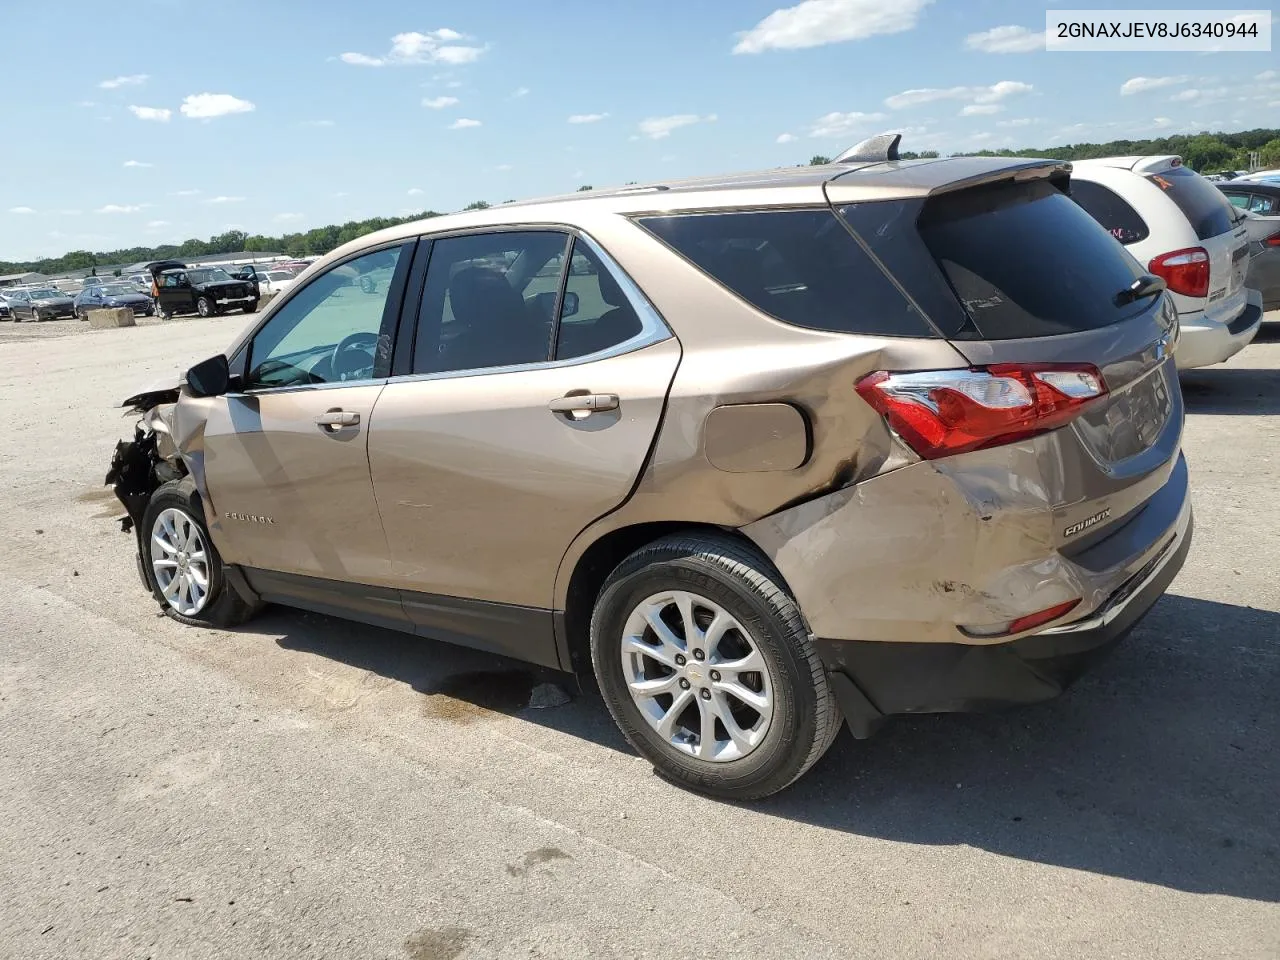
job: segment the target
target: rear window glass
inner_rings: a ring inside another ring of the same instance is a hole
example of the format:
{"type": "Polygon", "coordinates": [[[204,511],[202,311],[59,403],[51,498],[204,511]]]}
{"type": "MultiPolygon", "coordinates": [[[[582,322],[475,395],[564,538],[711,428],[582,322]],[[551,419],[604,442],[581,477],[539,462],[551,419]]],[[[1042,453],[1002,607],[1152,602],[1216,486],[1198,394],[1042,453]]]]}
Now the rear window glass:
{"type": "Polygon", "coordinates": [[[1199,239],[1205,240],[1233,230],[1233,218],[1229,204],[1221,192],[1208,181],[1186,167],[1177,167],[1165,172],[1150,175],[1146,178],[1161,189],[1178,207],[1190,222],[1199,239]]]}
{"type": "Polygon", "coordinates": [[[1144,220],[1130,204],[1109,188],[1089,181],[1073,180],[1070,186],[1070,196],[1077,203],[1120,242],[1126,245],[1142,241],[1149,236],[1149,230],[1144,220]]]}
{"type": "Polygon", "coordinates": [[[924,337],[937,336],[922,315],[913,308],[829,209],[677,215],[639,218],[639,224],[740,297],[775,318],[797,326],[835,332],[891,336],[924,337]]]}
{"type": "Polygon", "coordinates": [[[946,194],[927,203],[918,224],[920,234],[982,338],[1005,339],[1059,335],[1103,327],[1139,314],[1150,308],[1155,297],[1117,307],[1114,297],[1144,273],[1136,261],[1076,203],[1047,181],[1020,184],[1007,183],[946,194]]]}

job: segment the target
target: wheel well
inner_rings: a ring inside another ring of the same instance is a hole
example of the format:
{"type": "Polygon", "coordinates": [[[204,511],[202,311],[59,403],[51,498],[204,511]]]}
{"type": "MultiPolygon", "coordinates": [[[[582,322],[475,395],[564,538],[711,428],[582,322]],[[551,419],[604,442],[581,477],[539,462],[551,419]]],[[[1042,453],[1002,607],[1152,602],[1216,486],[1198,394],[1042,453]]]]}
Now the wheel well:
{"type": "Polygon", "coordinates": [[[627,556],[649,543],[674,533],[696,533],[702,531],[744,539],[735,531],[714,525],[675,521],[637,524],[611,531],[592,544],[579,559],[570,578],[567,591],[564,615],[565,636],[570,656],[572,672],[584,678],[592,676],[590,649],[590,622],[596,599],[606,579],[627,556]]]}

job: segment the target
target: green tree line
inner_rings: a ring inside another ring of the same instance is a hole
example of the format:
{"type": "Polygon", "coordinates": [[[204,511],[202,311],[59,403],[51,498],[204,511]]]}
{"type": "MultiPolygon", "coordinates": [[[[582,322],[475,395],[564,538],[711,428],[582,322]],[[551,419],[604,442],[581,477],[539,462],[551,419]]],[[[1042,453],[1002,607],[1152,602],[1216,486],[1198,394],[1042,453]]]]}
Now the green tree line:
{"type": "MultiPolygon", "coordinates": [[[[49,275],[67,271],[171,258],[181,259],[238,251],[283,253],[295,257],[320,255],[365,234],[405,222],[440,215],[433,210],[406,217],[381,217],[324,226],[276,237],[233,230],[203,240],[192,238],[182,243],[94,252],[78,250],[59,257],[22,262],[0,262],[0,274],[34,271],[49,275]]],[[[1249,168],[1249,152],[1257,151],[1261,168],[1280,167],[1280,129],[1262,128],[1234,133],[1181,134],[1141,140],[1115,140],[1104,143],[1082,143],[1055,147],[977,151],[963,155],[990,156],[1033,156],[1064,160],[1077,160],[1111,156],[1178,154],[1195,171],[1208,173],[1249,168]]],[[[901,152],[902,159],[935,158],[937,152],[901,152]]],[[[466,209],[484,209],[490,205],[484,200],[472,202],[466,209]]],[[[824,156],[814,156],[810,162],[816,164],[831,162],[824,156]]]]}

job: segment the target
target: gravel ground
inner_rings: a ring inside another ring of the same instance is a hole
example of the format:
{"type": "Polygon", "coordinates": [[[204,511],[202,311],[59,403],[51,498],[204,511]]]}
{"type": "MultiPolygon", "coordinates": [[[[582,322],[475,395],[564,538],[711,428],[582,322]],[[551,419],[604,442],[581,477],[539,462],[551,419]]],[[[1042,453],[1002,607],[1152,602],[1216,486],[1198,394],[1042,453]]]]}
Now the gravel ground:
{"type": "Polygon", "coordinates": [[[113,443],[132,429],[113,404],[140,386],[223,347],[247,318],[236,316],[97,331],[71,321],[0,326],[0,406],[7,411],[0,483],[0,837],[0,956],[7,958],[479,958],[538,957],[1253,958],[1280,957],[1280,585],[1280,322],[1229,364],[1185,377],[1188,450],[1198,528],[1190,560],[1168,594],[1114,657],[1058,702],[1002,715],[925,717],[896,721],[869,743],[843,736],[810,776],[784,795],[751,807],[716,803],[667,787],[627,748],[594,695],[540,711],[525,706],[541,676],[483,654],[279,608],[235,632],[190,630],[159,616],[137,580],[130,541],[111,519],[121,512],[101,483],[113,443]]]}

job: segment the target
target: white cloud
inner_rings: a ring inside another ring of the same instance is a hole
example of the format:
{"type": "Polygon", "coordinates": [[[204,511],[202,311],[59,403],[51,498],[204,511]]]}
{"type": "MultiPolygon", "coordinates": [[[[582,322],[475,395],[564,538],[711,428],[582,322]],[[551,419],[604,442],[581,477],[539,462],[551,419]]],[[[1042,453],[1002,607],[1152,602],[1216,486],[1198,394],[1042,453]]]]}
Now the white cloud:
{"type": "Polygon", "coordinates": [[[415,196],[422,195],[426,192],[421,188],[413,187],[415,188],[411,188],[406,192],[410,196],[415,196]]]}
{"type": "Polygon", "coordinates": [[[207,199],[203,201],[204,203],[218,205],[241,202],[245,199],[243,196],[237,196],[219,195],[207,199]]]}
{"type": "Polygon", "coordinates": [[[575,114],[568,117],[567,122],[571,124],[586,124],[595,123],[607,118],[610,115],[606,112],[603,113],[575,114]]]}
{"type": "Polygon", "coordinates": [[[137,212],[143,209],[143,205],[128,205],[108,204],[94,211],[95,213],[102,214],[115,214],[132,213],[137,212]]]}
{"type": "Polygon", "coordinates": [[[482,125],[481,121],[469,118],[459,118],[452,123],[449,128],[454,130],[478,127],[482,125]]]}
{"type": "Polygon", "coordinates": [[[127,108],[139,119],[149,121],[165,122],[169,121],[172,115],[172,111],[167,108],[160,108],[131,105],[127,108]]]}
{"type": "Polygon", "coordinates": [[[295,212],[284,212],[274,215],[273,220],[276,222],[286,222],[295,221],[303,219],[303,214],[295,212]]]}
{"type": "Polygon", "coordinates": [[[775,10],[749,30],[738,35],[738,42],[732,51],[736,54],[753,54],[772,49],[800,49],[906,31],[915,27],[921,12],[932,0],[896,0],[890,3],[883,0],[804,0],[797,5],[775,10]]]}
{"type": "Polygon", "coordinates": [[[1120,88],[1120,95],[1125,96],[1143,93],[1148,91],[1181,84],[1188,82],[1190,78],[1186,76],[1180,76],[1148,77],[1138,76],[1125,81],[1120,88]]]}
{"type": "Polygon", "coordinates": [[[495,169],[499,171],[505,172],[513,170],[513,165],[508,163],[504,163],[497,166],[495,169]]]}
{"type": "Polygon", "coordinates": [[[390,52],[383,56],[376,57],[356,52],[341,53],[339,60],[351,65],[374,67],[431,63],[442,63],[456,65],[470,63],[479,58],[488,47],[456,44],[455,41],[466,39],[463,35],[449,28],[441,28],[427,33],[413,32],[400,33],[392,37],[390,52]]]}
{"type": "Polygon", "coordinates": [[[514,99],[518,99],[526,96],[530,93],[530,89],[527,87],[521,87],[513,92],[512,97],[514,99]]]}
{"type": "Polygon", "coordinates": [[[1275,70],[1266,70],[1256,75],[1255,79],[1259,81],[1268,81],[1273,80],[1280,76],[1280,73],[1275,70]]]}
{"type": "Polygon", "coordinates": [[[988,53],[1004,54],[1009,53],[1022,53],[1045,49],[1045,34],[1041,31],[1033,31],[1021,26],[1007,25],[967,35],[964,44],[967,49],[988,53]]]}
{"type": "Polygon", "coordinates": [[[702,122],[714,122],[717,118],[713,113],[704,117],[693,114],[683,114],[644,119],[639,125],[640,134],[647,138],[655,140],[667,138],[674,130],[702,122]]]}
{"type": "Polygon", "coordinates": [[[1030,126],[1039,122],[1037,119],[1029,118],[1016,118],[1013,119],[997,121],[995,126],[1007,128],[1013,128],[1030,126]]]}
{"type": "Polygon", "coordinates": [[[10,214],[34,214],[36,211],[32,208],[28,206],[16,206],[8,209],[10,214]]]}
{"type": "Polygon", "coordinates": [[[424,98],[421,102],[421,106],[431,109],[437,110],[458,104],[459,102],[458,98],[450,96],[441,96],[433,98],[424,98]]]}
{"type": "Polygon", "coordinates": [[[97,86],[102,89],[116,89],[125,86],[140,85],[146,82],[149,77],[145,74],[136,74],[132,75],[119,76],[112,79],[101,81],[97,86]]]}
{"type": "Polygon", "coordinates": [[[790,133],[783,133],[777,137],[775,142],[779,144],[784,144],[793,142],[798,138],[790,133]]]}
{"type": "Polygon", "coordinates": [[[161,220],[153,220],[147,222],[146,227],[152,229],[161,228],[169,225],[169,221],[161,220]]]}
{"type": "Polygon", "coordinates": [[[816,120],[809,133],[810,137],[844,137],[858,131],[865,131],[867,125],[885,119],[885,115],[881,113],[853,112],[829,112],[816,120]]]}
{"type": "Polygon", "coordinates": [[[969,104],[962,108],[959,115],[964,116],[991,115],[1002,111],[1005,108],[999,104],[969,104]]]}
{"type": "Polygon", "coordinates": [[[201,190],[197,188],[193,189],[184,189],[171,192],[170,196],[177,196],[181,197],[192,196],[200,194],[201,190]]]}
{"type": "Polygon", "coordinates": [[[201,93],[201,94],[186,96],[180,108],[181,113],[190,118],[197,119],[209,119],[234,114],[250,112],[256,109],[253,103],[228,94],[201,93]]]}
{"type": "Polygon", "coordinates": [[[1223,99],[1236,92],[1225,87],[1203,89],[1191,88],[1181,91],[1170,98],[1170,102],[1204,104],[1223,99]]]}
{"type": "Polygon", "coordinates": [[[996,103],[1014,95],[1027,93],[1033,90],[1033,86],[1023,82],[1006,80],[987,86],[957,86],[949,88],[921,88],[908,90],[885,99],[884,104],[893,109],[901,109],[942,100],[959,100],[982,104],[996,103]]]}
{"type": "Polygon", "coordinates": [[[301,125],[308,127],[324,128],[336,126],[336,121],[329,119],[320,119],[318,120],[314,120],[302,121],[301,125]]]}
{"type": "Polygon", "coordinates": [[[122,167],[129,168],[149,168],[153,166],[153,164],[149,162],[145,162],[131,159],[124,162],[122,167]]]}
{"type": "Polygon", "coordinates": [[[333,194],[333,198],[341,198],[349,196],[349,192],[345,191],[338,191],[333,194]]]}

